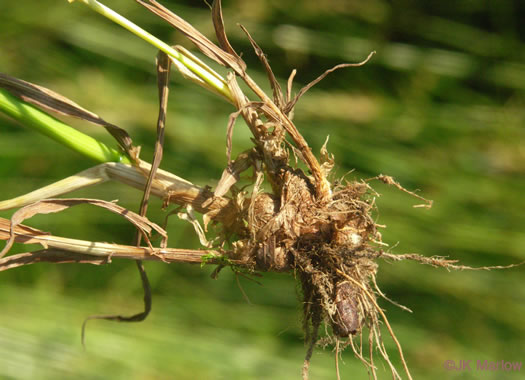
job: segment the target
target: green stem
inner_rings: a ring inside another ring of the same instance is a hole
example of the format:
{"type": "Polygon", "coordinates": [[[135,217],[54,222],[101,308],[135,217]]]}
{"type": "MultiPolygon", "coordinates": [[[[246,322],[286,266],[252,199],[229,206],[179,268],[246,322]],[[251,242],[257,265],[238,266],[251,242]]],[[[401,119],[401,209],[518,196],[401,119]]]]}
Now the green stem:
{"type": "MultiPolygon", "coordinates": [[[[165,53],[172,58],[179,62],[209,85],[218,93],[229,101],[233,103],[233,97],[225,80],[217,73],[209,68],[204,68],[196,62],[185,56],[162,41],[149,33],[132,22],[96,0],[79,0],[100,14],[125,28],[136,35],[165,53]]],[[[74,0],[67,0],[70,2],[76,1],[74,0]]]]}
{"type": "Polygon", "coordinates": [[[43,134],[89,158],[102,163],[107,162],[114,162],[131,163],[128,157],[123,153],[115,149],[107,147],[105,144],[73,128],[36,107],[14,96],[5,89],[0,89],[0,110],[23,124],[43,134]]]}

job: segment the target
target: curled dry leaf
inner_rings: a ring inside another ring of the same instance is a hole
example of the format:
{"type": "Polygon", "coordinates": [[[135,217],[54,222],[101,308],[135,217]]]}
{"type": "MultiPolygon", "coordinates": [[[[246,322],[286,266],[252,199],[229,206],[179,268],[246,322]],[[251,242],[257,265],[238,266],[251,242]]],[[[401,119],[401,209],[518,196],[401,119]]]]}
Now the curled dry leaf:
{"type": "MultiPolygon", "coordinates": [[[[236,107],[243,117],[255,138],[260,139],[261,135],[261,131],[260,127],[263,123],[260,119],[256,109],[242,91],[237,81],[236,77],[233,73],[229,73],[227,77],[227,82],[231,92],[236,107]]],[[[231,140],[229,136],[231,135],[230,129],[231,130],[236,119],[236,113],[233,113],[230,117],[227,130],[227,152],[231,150],[231,140]]]]}
{"type": "Polygon", "coordinates": [[[13,255],[0,259],[0,272],[3,271],[27,265],[43,262],[60,263],[87,263],[97,265],[108,263],[108,256],[104,257],[96,256],[85,254],[78,254],[72,255],[70,251],[52,248],[13,255]]]}
{"type": "Polygon", "coordinates": [[[224,25],[221,0],[214,0],[212,6],[212,17],[213,23],[216,33],[217,38],[222,49],[236,58],[238,64],[242,69],[243,73],[246,69],[246,64],[241,58],[235,51],[231,45],[227,37],[224,25]]]}
{"type": "Polygon", "coordinates": [[[14,95],[27,102],[52,112],[77,118],[105,127],[108,132],[115,138],[123,150],[133,159],[137,158],[138,152],[132,144],[132,139],[125,130],[106,121],[97,115],[83,108],[71,100],[53,91],[41,86],[1,73],[0,74],[0,87],[5,89],[14,95]]]}
{"type": "Polygon", "coordinates": [[[227,127],[226,134],[226,153],[228,165],[232,164],[231,163],[231,155],[233,144],[232,142],[233,138],[233,132],[235,123],[239,115],[242,113],[242,109],[239,110],[234,112],[230,114],[227,127]]]}
{"type": "MultiPolygon", "coordinates": [[[[168,82],[169,82],[171,64],[168,55],[161,51],[157,56],[157,79],[159,102],[159,108],[157,124],[157,136],[155,144],[153,159],[144,190],[139,212],[142,217],[146,215],[149,199],[153,185],[153,182],[163,157],[163,151],[166,117],[166,113],[169,90],[168,82]]],[[[136,235],[137,245],[140,245],[140,235],[136,235]]]]}
{"type": "Polygon", "coordinates": [[[273,96],[274,102],[280,109],[284,104],[284,100],[282,92],[281,87],[275,76],[273,72],[266,56],[262,50],[256,42],[251,36],[247,29],[242,25],[238,25],[244,32],[247,36],[257,56],[262,63],[264,67],[268,77],[271,87],[273,91],[273,96]]]}
{"type": "Polygon", "coordinates": [[[89,204],[104,208],[123,217],[134,225],[139,230],[146,240],[149,246],[152,247],[148,237],[153,229],[157,232],[164,238],[167,238],[167,234],[161,227],[145,218],[112,202],[95,199],[77,198],[70,199],[47,199],[31,204],[16,211],[11,218],[10,227],[10,237],[0,255],[1,258],[9,251],[12,246],[15,239],[15,228],[25,220],[37,214],[46,214],[59,212],[76,205],[83,204],[89,204]]]}
{"type": "Polygon", "coordinates": [[[252,160],[250,154],[251,150],[240,153],[235,160],[228,165],[224,170],[217,186],[214,192],[214,197],[221,197],[227,193],[230,189],[239,179],[241,173],[248,169],[251,165],[252,160]]]}
{"type": "Polygon", "coordinates": [[[327,149],[327,145],[329,140],[329,136],[328,135],[320,151],[320,156],[321,170],[326,177],[333,168],[335,163],[334,155],[329,153],[327,149]]]}
{"type": "Polygon", "coordinates": [[[195,216],[193,209],[189,204],[186,208],[185,212],[181,212],[177,213],[178,217],[182,220],[184,220],[192,224],[202,246],[207,248],[211,248],[212,242],[208,241],[206,237],[205,232],[199,222],[195,216]]]}

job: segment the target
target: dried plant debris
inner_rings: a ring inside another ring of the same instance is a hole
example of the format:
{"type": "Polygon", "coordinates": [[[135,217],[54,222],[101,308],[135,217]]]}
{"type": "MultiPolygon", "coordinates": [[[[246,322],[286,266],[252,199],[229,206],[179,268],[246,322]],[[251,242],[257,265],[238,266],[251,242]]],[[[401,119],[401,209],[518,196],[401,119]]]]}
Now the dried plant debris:
{"type": "MultiPolygon", "coordinates": [[[[304,93],[330,73],[339,68],[361,66],[371,58],[372,52],[362,63],[338,65],[326,71],[292,98],[292,83],[297,71],[291,72],[285,96],[262,50],[244,27],[249,40],[267,73],[273,92],[272,98],[266,95],[247,73],[245,64],[226,38],[220,1],[213,2],[212,16],[220,48],[185,21],[155,1],[136,1],[167,21],[189,38],[206,56],[232,70],[226,81],[236,110],[231,115],[227,124],[227,165],[215,191],[199,188],[184,180],[158,169],[161,161],[166,108],[169,61],[165,55],[159,55],[158,61],[160,109],[157,126],[157,139],[152,166],[136,158],[133,164],[133,173],[110,172],[106,176],[143,189],[144,195],[139,215],[110,202],[90,199],[48,199],[26,206],[14,214],[8,227],[6,220],[0,220],[0,239],[9,240],[0,257],[0,271],[41,261],[103,264],[114,258],[212,263],[220,264],[214,274],[227,265],[238,273],[277,272],[291,272],[301,283],[304,310],[304,329],[307,351],[303,367],[303,378],[307,378],[312,353],[317,343],[334,343],[337,353],[349,345],[357,358],[363,362],[373,378],[377,378],[374,352],[378,352],[388,365],[394,379],[401,379],[400,375],[390,360],[383,343],[380,324],[384,324],[397,347],[406,377],[411,378],[401,347],[377,301],[379,297],[387,299],[376,284],[379,258],[395,261],[409,260],[449,269],[472,269],[441,257],[425,257],[417,254],[395,255],[382,250],[381,235],[373,218],[375,193],[367,183],[374,179],[396,187],[425,202],[424,207],[431,207],[431,202],[404,188],[391,177],[381,175],[365,181],[337,181],[335,186],[327,180],[335,161],[324,143],[318,160],[292,121],[294,105],[304,93]],[[81,203],[93,204],[119,214],[135,225],[148,246],[141,247],[139,238],[135,238],[135,246],[123,246],[55,237],[19,223],[37,213],[53,213],[81,203]],[[187,213],[179,214],[193,224],[206,250],[186,250],[166,247],[166,231],[145,217],[149,193],[164,198],[165,206],[175,203],[186,208],[187,213]],[[243,118],[252,133],[254,146],[231,159],[233,126],[238,116],[243,118]],[[38,242],[44,246],[44,250],[1,258],[15,242],[38,242]],[[239,189],[236,185],[244,171],[253,171],[251,186],[239,189]],[[148,236],[153,229],[164,238],[160,248],[153,248],[148,236]],[[252,102],[242,91],[236,80],[242,80],[259,99],[252,102]],[[319,329],[323,323],[331,328],[331,334],[319,340],[319,329]],[[218,235],[214,240],[206,237],[208,225],[214,225],[218,235]],[[192,209],[203,214],[204,230],[192,215],[192,209]],[[297,158],[303,161],[309,171],[305,172],[297,167],[297,158]],[[267,192],[262,191],[264,180],[269,184],[267,192]],[[289,154],[296,157],[295,165],[289,154]]],[[[107,127],[111,126],[93,114],[49,91],[6,76],[0,76],[0,86],[10,89],[23,98],[59,112],[74,114],[107,127]]],[[[128,134],[122,134],[122,147],[129,151],[131,144],[128,134]]]]}
{"type": "Polygon", "coordinates": [[[133,146],[131,138],[125,130],[117,126],[106,121],[97,115],[83,108],[71,100],[49,89],[2,73],[0,73],[0,88],[4,88],[14,95],[27,102],[49,111],[78,118],[105,127],[108,132],[116,139],[122,149],[134,160],[138,154],[137,148],[133,146]]]}
{"type": "Polygon", "coordinates": [[[112,202],[95,199],[73,198],[71,199],[47,199],[31,204],[20,209],[13,214],[10,224],[10,235],[4,248],[0,253],[0,258],[4,256],[11,248],[16,236],[15,231],[16,227],[25,220],[37,214],[46,214],[59,212],[76,205],[83,204],[88,204],[104,208],[112,212],[120,215],[127,220],[132,223],[146,240],[149,247],[153,248],[149,239],[152,231],[154,230],[158,233],[165,239],[167,239],[167,234],[161,227],[145,218],[112,202]]]}

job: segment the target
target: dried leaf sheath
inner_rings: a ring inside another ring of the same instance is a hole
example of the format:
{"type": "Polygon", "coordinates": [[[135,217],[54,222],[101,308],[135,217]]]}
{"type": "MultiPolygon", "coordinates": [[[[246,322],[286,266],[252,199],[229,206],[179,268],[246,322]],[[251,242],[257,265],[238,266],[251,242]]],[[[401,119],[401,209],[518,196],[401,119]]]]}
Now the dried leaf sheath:
{"type": "MultiPolygon", "coordinates": [[[[59,212],[76,205],[83,204],[88,204],[104,208],[123,217],[125,219],[133,224],[140,232],[147,242],[149,247],[152,248],[149,238],[153,230],[165,238],[168,237],[166,233],[161,227],[145,218],[114,203],[96,199],[73,198],[71,199],[48,199],[37,202],[24,207],[15,212],[11,219],[11,230],[14,231],[14,228],[25,220],[37,214],[46,214],[59,212]]],[[[12,233],[4,248],[0,254],[2,258],[10,249],[16,236],[12,233]]]]}
{"type": "MultiPolygon", "coordinates": [[[[17,225],[12,229],[15,242],[26,244],[40,244],[46,249],[39,251],[8,256],[0,259],[0,271],[6,270],[15,267],[43,261],[66,263],[70,262],[107,263],[113,258],[120,258],[134,260],[148,260],[170,262],[202,263],[204,261],[213,263],[214,257],[221,258],[219,252],[212,250],[193,250],[169,248],[161,248],[139,247],[59,237],[25,225],[17,225]]],[[[11,223],[8,219],[0,218],[0,240],[8,240],[11,236],[11,223]]]]}
{"type": "MultiPolygon", "coordinates": [[[[78,189],[97,184],[110,180],[115,180],[140,190],[144,189],[151,165],[141,160],[138,167],[117,163],[110,162],[98,165],[57,182],[21,196],[0,202],[0,210],[22,207],[45,198],[52,198],[78,189]]],[[[209,190],[198,187],[190,182],[162,169],[158,169],[152,184],[151,194],[164,200],[182,205],[189,204],[200,213],[205,213],[214,209],[204,205],[212,195],[209,190]]],[[[229,201],[224,198],[216,197],[214,205],[226,205],[229,201]]]]}

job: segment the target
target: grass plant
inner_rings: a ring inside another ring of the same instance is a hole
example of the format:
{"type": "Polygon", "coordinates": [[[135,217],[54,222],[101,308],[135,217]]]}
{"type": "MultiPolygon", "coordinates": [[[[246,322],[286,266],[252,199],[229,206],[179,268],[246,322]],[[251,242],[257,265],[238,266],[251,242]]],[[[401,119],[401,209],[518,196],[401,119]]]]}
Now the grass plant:
{"type": "MultiPolygon", "coordinates": [[[[338,356],[340,350],[349,346],[375,377],[377,369],[371,351],[374,346],[390,369],[394,378],[401,378],[397,368],[402,368],[407,377],[412,378],[401,347],[377,299],[385,296],[376,283],[379,258],[395,261],[409,260],[449,269],[471,269],[443,257],[426,257],[414,254],[396,255],[384,250],[379,228],[372,216],[375,211],[375,193],[367,181],[332,181],[329,176],[335,162],[324,144],[318,159],[293,121],[295,107],[302,95],[333,70],[328,70],[293,97],[291,88],[295,72],[290,76],[286,91],[282,91],[263,52],[247,30],[243,29],[269,77],[272,96],[267,95],[247,73],[246,64],[232,48],[225,33],[220,2],[215,2],[211,11],[220,47],[214,44],[188,24],[154,1],[140,3],[170,23],[188,37],[209,58],[231,70],[226,80],[184,48],[172,48],[95,0],[82,0],[86,5],[139,36],[163,52],[158,58],[160,108],[157,125],[157,139],[151,164],[140,159],[140,149],[133,144],[127,132],[94,116],[70,101],[40,87],[29,84],[31,89],[41,91],[39,101],[44,99],[45,109],[76,116],[103,126],[116,138],[120,148],[114,150],[45,113],[27,89],[11,78],[7,78],[11,86],[16,82],[14,93],[2,88],[0,95],[0,109],[11,117],[102,164],[20,197],[0,203],[0,208],[23,207],[8,220],[2,219],[0,236],[9,242],[1,253],[6,254],[13,242],[36,243],[43,245],[42,250],[7,256],[0,260],[2,270],[44,261],[107,264],[111,259],[124,258],[137,260],[145,293],[145,311],[131,316],[94,316],[94,318],[127,321],[141,321],[148,315],[151,305],[149,284],[141,260],[216,264],[215,276],[226,266],[230,266],[237,277],[264,272],[293,272],[301,284],[307,352],[303,367],[302,378],[308,378],[310,360],[316,343],[328,343],[336,346],[336,372],[339,377],[338,356]],[[227,127],[227,166],[214,192],[206,186],[199,186],[159,168],[163,155],[170,61],[186,77],[235,106],[227,127]],[[39,213],[55,213],[78,204],[95,205],[123,216],[138,229],[133,245],[118,245],[49,235],[40,230],[21,225],[22,221],[39,213]],[[171,203],[180,204],[179,217],[191,223],[203,248],[198,250],[167,247],[167,231],[146,217],[150,194],[162,198],[164,208],[171,203]],[[111,202],[93,199],[53,199],[59,195],[112,179],[139,189],[144,193],[139,213],[135,214],[111,202]],[[254,146],[236,155],[232,153],[233,127],[238,117],[242,117],[250,130],[254,146]],[[379,327],[382,319],[400,356],[399,365],[393,365],[379,327]],[[249,169],[254,173],[249,187],[237,187],[240,175],[249,169]],[[241,79],[259,100],[251,101],[236,82],[241,79]],[[319,341],[318,333],[322,322],[333,332],[319,341]],[[354,346],[355,334],[368,341],[369,347],[354,346]],[[158,234],[159,247],[154,247],[153,230],[158,234]],[[289,158],[296,155],[302,165],[294,165],[289,158]],[[194,212],[203,214],[203,228],[194,212]],[[214,228],[213,239],[207,227],[214,228]],[[58,106],[53,105],[55,101],[65,101],[58,106]]],[[[403,187],[391,177],[381,175],[373,178],[417,197],[429,206],[425,199],[403,187]]],[[[370,56],[361,63],[333,67],[361,66],[370,56]]],[[[481,269],[503,268],[499,266],[482,266],[481,269]]]]}

